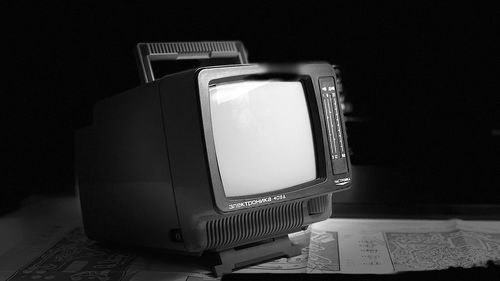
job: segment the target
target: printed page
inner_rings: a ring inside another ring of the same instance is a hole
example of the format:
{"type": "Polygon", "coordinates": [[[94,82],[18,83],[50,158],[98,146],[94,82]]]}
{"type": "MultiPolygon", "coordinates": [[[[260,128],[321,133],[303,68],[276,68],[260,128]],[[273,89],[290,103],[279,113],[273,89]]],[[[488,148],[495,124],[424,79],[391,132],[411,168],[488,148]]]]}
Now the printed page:
{"type": "Polygon", "coordinates": [[[390,273],[400,271],[444,269],[450,267],[461,267],[468,268],[478,265],[484,265],[489,260],[500,262],[500,222],[466,222],[459,220],[436,221],[428,220],[378,220],[348,219],[331,219],[326,221],[314,224],[312,229],[308,268],[308,272],[313,273],[390,273]],[[338,254],[333,250],[326,249],[338,247],[338,254]],[[339,267],[332,266],[339,261],[339,267]]]}

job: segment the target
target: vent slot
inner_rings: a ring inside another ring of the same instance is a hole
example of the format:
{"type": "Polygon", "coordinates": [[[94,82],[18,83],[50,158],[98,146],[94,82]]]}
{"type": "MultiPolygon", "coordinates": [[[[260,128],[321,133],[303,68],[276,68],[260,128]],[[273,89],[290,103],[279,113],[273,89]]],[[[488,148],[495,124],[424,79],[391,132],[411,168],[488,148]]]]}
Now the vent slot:
{"type": "Polygon", "coordinates": [[[317,197],[309,200],[308,203],[308,207],[309,215],[313,215],[320,214],[324,213],[327,209],[328,200],[328,196],[324,194],[324,196],[317,197]]]}
{"type": "Polygon", "coordinates": [[[288,233],[300,230],[303,222],[302,201],[267,208],[230,216],[215,220],[208,221],[206,229],[207,237],[207,249],[218,248],[253,239],[259,237],[263,238],[277,234],[284,233],[288,233]]]}

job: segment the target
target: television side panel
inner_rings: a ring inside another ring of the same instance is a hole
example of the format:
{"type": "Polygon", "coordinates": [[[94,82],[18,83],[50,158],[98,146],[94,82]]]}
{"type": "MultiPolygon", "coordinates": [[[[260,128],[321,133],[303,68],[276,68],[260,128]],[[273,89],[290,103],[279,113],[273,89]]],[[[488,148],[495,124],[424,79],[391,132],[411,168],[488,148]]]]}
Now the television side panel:
{"type": "Polygon", "coordinates": [[[98,240],[177,250],[183,250],[182,244],[172,242],[170,238],[171,231],[179,227],[176,206],[172,186],[168,153],[166,145],[157,83],[150,83],[98,102],[95,107],[93,125],[77,132],[77,167],[83,218],[86,233],[90,238],[98,240]]]}
{"type": "Polygon", "coordinates": [[[215,210],[204,137],[197,86],[197,79],[194,70],[165,77],[159,80],[160,96],[162,103],[168,147],[170,154],[171,171],[174,191],[179,208],[178,212],[182,233],[182,239],[187,251],[194,253],[205,249],[206,241],[206,221],[202,218],[213,216],[221,216],[215,210]]]}

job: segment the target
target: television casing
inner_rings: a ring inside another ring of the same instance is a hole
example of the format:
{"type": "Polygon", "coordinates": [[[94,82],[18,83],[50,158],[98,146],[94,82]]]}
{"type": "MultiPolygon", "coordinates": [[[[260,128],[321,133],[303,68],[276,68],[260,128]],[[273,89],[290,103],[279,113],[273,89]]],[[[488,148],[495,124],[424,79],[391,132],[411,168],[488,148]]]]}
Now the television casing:
{"type": "MultiPolygon", "coordinates": [[[[77,153],[77,174],[85,234],[96,240],[137,245],[198,254],[208,250],[218,251],[285,235],[303,229],[312,223],[329,218],[332,211],[332,193],[348,188],[352,182],[349,155],[345,157],[346,173],[334,174],[334,164],[330,153],[319,79],[323,77],[335,77],[334,68],[325,62],[306,64],[280,65],[254,64],[207,67],[176,73],[103,100],[95,105],[92,125],[79,130],[76,135],[77,153]],[[218,169],[210,117],[208,86],[212,84],[248,79],[272,79],[301,81],[304,87],[310,118],[316,158],[317,179],[295,186],[269,193],[240,197],[225,197],[218,169]]],[[[342,140],[347,151],[347,142],[343,117],[340,113],[342,140]]]]}

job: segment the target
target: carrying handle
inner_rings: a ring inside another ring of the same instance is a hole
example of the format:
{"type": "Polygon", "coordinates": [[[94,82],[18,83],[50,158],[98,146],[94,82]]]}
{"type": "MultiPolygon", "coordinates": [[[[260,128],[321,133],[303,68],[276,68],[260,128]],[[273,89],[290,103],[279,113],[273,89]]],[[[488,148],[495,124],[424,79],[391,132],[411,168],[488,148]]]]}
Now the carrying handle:
{"type": "Polygon", "coordinates": [[[236,58],[240,64],[248,64],[247,52],[242,42],[236,41],[203,41],[199,42],[174,42],[152,43],[138,43],[136,47],[136,56],[142,85],[156,80],[151,65],[151,61],[174,60],[187,60],[191,59],[202,60],[207,60],[219,58],[236,58]]]}

